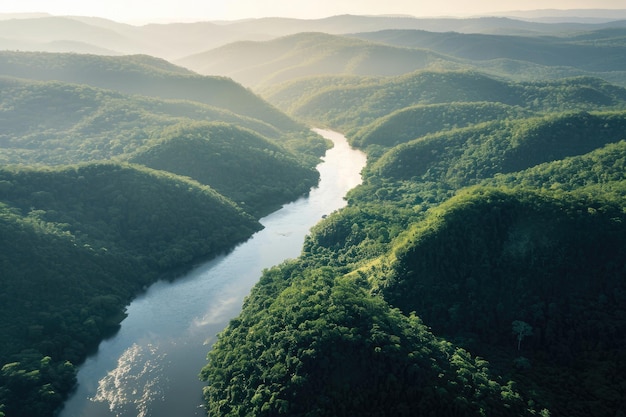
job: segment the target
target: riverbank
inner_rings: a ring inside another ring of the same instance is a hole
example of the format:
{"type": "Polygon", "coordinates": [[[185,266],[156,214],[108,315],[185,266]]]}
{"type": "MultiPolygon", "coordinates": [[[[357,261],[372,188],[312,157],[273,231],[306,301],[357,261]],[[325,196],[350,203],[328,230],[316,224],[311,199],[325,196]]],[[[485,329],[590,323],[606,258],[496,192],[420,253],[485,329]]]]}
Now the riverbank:
{"type": "Polygon", "coordinates": [[[300,255],[305,235],[325,215],[344,206],[346,192],[360,183],[360,172],[365,164],[365,155],[350,148],[343,136],[335,132],[315,130],[335,143],[317,167],[321,178],[318,186],[310,191],[309,195],[287,205],[261,220],[264,229],[226,255],[201,265],[173,282],[160,282],[151,286],[146,293],[135,300],[127,309],[128,316],[122,323],[120,331],[112,338],[102,343],[96,355],[91,357],[80,367],[77,390],[67,402],[59,417],[76,417],[88,415],[92,417],[125,416],[183,416],[206,415],[202,405],[202,384],[197,376],[206,360],[206,353],[215,337],[240,310],[244,299],[265,269],[300,255]]]}

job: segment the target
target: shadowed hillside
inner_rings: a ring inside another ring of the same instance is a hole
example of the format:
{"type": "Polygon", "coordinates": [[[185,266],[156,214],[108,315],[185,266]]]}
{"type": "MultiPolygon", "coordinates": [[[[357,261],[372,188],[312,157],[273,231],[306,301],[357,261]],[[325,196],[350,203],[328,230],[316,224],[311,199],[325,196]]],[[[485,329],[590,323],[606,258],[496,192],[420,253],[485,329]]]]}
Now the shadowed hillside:
{"type": "Polygon", "coordinates": [[[262,226],[215,191],[194,181],[139,166],[104,163],[96,163],[48,170],[22,169],[0,169],[0,248],[0,257],[2,290],[0,312],[4,342],[0,351],[0,361],[3,365],[0,375],[0,403],[4,404],[7,415],[18,416],[51,415],[74,385],[75,366],[106,336],[117,329],[129,301],[146,286],[174,269],[203,258],[214,256],[243,240],[262,226]]]}

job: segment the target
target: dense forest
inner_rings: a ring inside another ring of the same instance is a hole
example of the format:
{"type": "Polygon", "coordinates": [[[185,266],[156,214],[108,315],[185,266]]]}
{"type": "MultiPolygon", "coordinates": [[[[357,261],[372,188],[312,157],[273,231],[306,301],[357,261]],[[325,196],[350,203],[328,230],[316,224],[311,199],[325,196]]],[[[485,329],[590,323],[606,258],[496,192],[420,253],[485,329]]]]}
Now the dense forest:
{"type": "MultiPolygon", "coordinates": [[[[0,296],[0,416],[52,416],[75,384],[76,368],[92,348],[119,328],[127,304],[151,283],[229,249],[261,228],[257,219],[309,190],[319,180],[315,167],[328,145],[306,125],[335,128],[369,156],[362,183],[347,195],[348,206],[321,220],[306,237],[301,256],[266,270],[245,301],[242,312],[219,335],[200,374],[209,416],[415,416],[618,416],[626,414],[626,127],[625,35],[623,21],[598,24],[552,24],[506,19],[427,19],[339,16],[320,20],[262,19],[229,24],[151,25],[140,28],[87,18],[43,18],[39,23],[59,27],[69,43],[83,33],[82,49],[129,52],[124,56],[0,51],[0,281],[4,289],[0,296]],[[176,64],[151,56],[158,42],[176,64]],[[210,44],[208,34],[219,33],[234,43],[210,44]],[[173,28],[180,32],[181,51],[177,56],[173,28]]],[[[45,43],[31,18],[20,26],[0,21],[0,34],[15,32],[15,39],[34,48],[45,43]]]]}
{"type": "MultiPolygon", "coordinates": [[[[608,32],[552,38],[389,31],[358,36],[414,50],[416,46],[470,61],[464,68],[448,65],[407,70],[403,74],[359,73],[358,66],[280,81],[283,71],[258,80],[255,88],[271,102],[300,119],[344,131],[350,143],[368,153],[363,183],[348,194],[348,206],[317,224],[306,239],[301,257],[266,271],[244,304],[243,312],[219,335],[201,375],[207,382],[205,394],[209,415],[476,415],[608,416],[626,414],[624,367],[626,264],[626,92],[623,78],[613,84],[603,75],[624,69],[616,57],[598,58],[609,50],[592,48],[590,39],[608,43],[608,32]],[[496,59],[523,62],[508,74],[479,68],[478,60],[493,64],[496,59]],[[545,71],[520,76],[525,64],[545,71]],[[575,52],[594,49],[588,60],[575,52]]],[[[234,61],[245,45],[229,45],[228,56],[234,61]]],[[[270,49],[298,38],[292,36],[266,45],[270,49]]],[[[623,48],[623,42],[613,38],[611,48],[623,48]]],[[[317,65],[318,54],[302,65],[317,65]]],[[[210,53],[225,58],[224,48],[210,53]]],[[[329,39],[330,48],[341,44],[329,39]]]]}
{"type": "Polygon", "coordinates": [[[0,209],[2,290],[0,308],[2,343],[0,351],[0,411],[9,416],[51,416],[74,386],[76,368],[103,338],[117,330],[131,299],[158,279],[172,278],[195,263],[227,251],[262,227],[257,219],[305,193],[319,181],[315,166],[327,147],[326,141],[239,85],[225,78],[200,76],[162,60],[145,56],[111,57],[71,54],[0,52],[0,120],[4,130],[0,134],[0,209]]]}

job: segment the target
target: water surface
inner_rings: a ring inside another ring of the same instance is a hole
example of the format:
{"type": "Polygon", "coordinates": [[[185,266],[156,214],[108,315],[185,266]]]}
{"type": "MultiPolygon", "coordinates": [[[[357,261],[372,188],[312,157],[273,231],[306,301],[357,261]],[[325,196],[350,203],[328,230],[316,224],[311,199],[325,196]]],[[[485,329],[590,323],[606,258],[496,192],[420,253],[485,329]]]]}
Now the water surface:
{"type": "Polygon", "coordinates": [[[328,151],[322,163],[317,167],[321,177],[319,186],[311,190],[309,196],[288,204],[260,221],[266,227],[228,254],[205,263],[173,282],[157,282],[128,306],[127,317],[114,337],[101,343],[96,354],[88,358],[80,368],[78,375],[78,390],[70,397],[59,417],[109,417],[113,416],[164,417],[206,416],[202,403],[202,389],[204,385],[198,378],[199,372],[206,362],[206,355],[217,334],[226,327],[229,321],[240,313],[243,300],[260,277],[263,270],[300,255],[305,235],[322,217],[345,205],[345,193],[361,182],[360,172],[366,161],[363,153],[350,148],[342,135],[328,130],[315,130],[334,142],[334,147],[328,151]]]}

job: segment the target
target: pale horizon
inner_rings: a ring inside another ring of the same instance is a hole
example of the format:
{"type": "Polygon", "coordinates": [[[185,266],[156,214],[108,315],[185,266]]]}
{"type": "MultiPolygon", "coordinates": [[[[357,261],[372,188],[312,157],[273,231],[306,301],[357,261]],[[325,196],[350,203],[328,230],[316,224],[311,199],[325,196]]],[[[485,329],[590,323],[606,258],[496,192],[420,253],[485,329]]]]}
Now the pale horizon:
{"type": "Polygon", "coordinates": [[[623,0],[525,0],[477,0],[470,3],[464,0],[441,0],[437,2],[417,3],[412,0],[390,0],[383,2],[376,0],[318,0],[314,1],[274,0],[259,1],[251,0],[212,1],[200,3],[194,0],[150,0],[110,0],[106,2],[82,0],[61,0],[53,2],[46,0],[25,0],[0,6],[0,14],[31,13],[45,13],[55,16],[77,16],[98,17],[132,24],[176,22],[211,21],[227,21],[269,17],[281,17],[307,19],[318,19],[342,14],[361,15],[404,15],[416,17],[468,17],[537,10],[608,9],[626,10],[623,0]]]}

